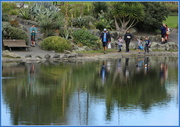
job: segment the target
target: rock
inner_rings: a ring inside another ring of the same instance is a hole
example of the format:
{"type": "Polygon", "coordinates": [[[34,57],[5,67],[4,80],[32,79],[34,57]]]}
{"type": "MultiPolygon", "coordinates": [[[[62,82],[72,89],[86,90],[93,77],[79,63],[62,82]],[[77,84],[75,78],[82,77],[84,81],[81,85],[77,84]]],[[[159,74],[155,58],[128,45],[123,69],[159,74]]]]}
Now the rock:
{"type": "Polygon", "coordinates": [[[7,50],[6,50],[2,52],[2,56],[5,57],[18,58],[22,58],[20,56],[14,53],[10,52],[7,50]]]}
{"type": "Polygon", "coordinates": [[[76,58],[77,56],[77,54],[75,53],[70,55],[69,54],[68,58],[76,58]]]}
{"type": "Polygon", "coordinates": [[[30,54],[26,54],[25,58],[31,58],[32,56],[30,54]]]}
{"type": "Polygon", "coordinates": [[[71,51],[67,50],[64,50],[64,54],[71,54],[71,51]]]}
{"type": "Polygon", "coordinates": [[[79,58],[80,57],[83,57],[83,54],[82,53],[78,53],[79,58]]]}
{"type": "Polygon", "coordinates": [[[43,57],[46,59],[50,59],[51,56],[48,54],[47,54],[43,57]]]}
{"type": "Polygon", "coordinates": [[[60,58],[60,55],[58,54],[56,54],[52,57],[55,58],[60,58]]]}
{"type": "Polygon", "coordinates": [[[37,56],[34,58],[38,59],[42,59],[42,57],[41,56],[37,56]]]}

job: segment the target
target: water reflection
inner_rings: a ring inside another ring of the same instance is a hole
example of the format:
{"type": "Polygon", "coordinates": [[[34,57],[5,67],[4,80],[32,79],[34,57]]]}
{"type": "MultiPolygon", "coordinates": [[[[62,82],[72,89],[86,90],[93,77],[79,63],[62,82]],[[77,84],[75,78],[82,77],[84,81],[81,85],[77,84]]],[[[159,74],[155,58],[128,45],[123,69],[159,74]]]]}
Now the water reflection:
{"type": "Polygon", "coordinates": [[[54,65],[50,64],[39,64],[35,63],[27,64],[21,64],[13,66],[3,66],[3,77],[16,77],[13,79],[2,79],[2,95],[4,102],[3,101],[4,106],[9,107],[11,117],[11,121],[10,125],[131,125],[129,124],[138,125],[172,125],[167,121],[176,120],[172,124],[178,123],[178,95],[173,93],[177,93],[178,79],[177,58],[171,57],[163,58],[149,57],[141,57],[137,58],[123,58],[115,60],[107,60],[94,62],[76,63],[62,63],[54,65]],[[172,119],[166,119],[166,116],[170,116],[172,119]],[[167,67],[171,65],[171,69],[167,67]],[[161,111],[161,113],[157,113],[157,111],[161,111]],[[158,118],[158,123],[156,122],[158,118]]]}

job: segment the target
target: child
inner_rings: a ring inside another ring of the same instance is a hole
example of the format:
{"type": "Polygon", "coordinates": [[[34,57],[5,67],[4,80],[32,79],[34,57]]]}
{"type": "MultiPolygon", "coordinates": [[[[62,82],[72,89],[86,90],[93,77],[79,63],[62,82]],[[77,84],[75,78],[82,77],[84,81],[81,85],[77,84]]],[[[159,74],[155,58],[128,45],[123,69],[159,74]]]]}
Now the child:
{"type": "Polygon", "coordinates": [[[147,37],[145,40],[145,52],[144,53],[146,53],[146,52],[149,53],[150,39],[149,41],[147,37]]]}
{"type": "Polygon", "coordinates": [[[143,40],[138,38],[137,37],[138,43],[138,50],[140,55],[140,51],[144,49],[143,44],[143,40]]]}
{"type": "Polygon", "coordinates": [[[118,42],[118,52],[121,52],[122,43],[123,41],[122,37],[119,37],[118,42]]]}
{"type": "Polygon", "coordinates": [[[31,46],[35,46],[35,36],[36,34],[34,30],[33,30],[31,34],[31,46]]]}

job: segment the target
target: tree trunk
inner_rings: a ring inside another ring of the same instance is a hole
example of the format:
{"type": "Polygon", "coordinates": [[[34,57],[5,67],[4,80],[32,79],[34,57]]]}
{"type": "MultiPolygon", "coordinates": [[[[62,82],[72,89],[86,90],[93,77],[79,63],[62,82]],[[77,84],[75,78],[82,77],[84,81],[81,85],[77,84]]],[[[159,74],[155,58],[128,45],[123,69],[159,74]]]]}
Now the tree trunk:
{"type": "Polygon", "coordinates": [[[115,26],[117,31],[120,31],[120,28],[117,22],[117,19],[115,18],[114,17],[115,21],[115,26]]]}

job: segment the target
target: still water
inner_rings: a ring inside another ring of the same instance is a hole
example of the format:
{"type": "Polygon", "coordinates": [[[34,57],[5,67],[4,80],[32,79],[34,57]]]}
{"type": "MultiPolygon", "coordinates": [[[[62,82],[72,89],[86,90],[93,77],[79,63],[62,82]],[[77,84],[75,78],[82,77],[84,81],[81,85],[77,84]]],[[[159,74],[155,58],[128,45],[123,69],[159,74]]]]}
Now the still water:
{"type": "Polygon", "coordinates": [[[1,109],[1,124],[3,125],[78,125],[76,126],[85,125],[115,125],[123,126],[130,125],[136,126],[141,125],[151,125],[149,126],[159,125],[163,126],[168,125],[172,126],[179,124],[178,81],[178,57],[140,57],[138,58],[123,58],[114,60],[110,60],[90,62],[62,63],[22,63],[17,65],[3,64],[2,73],[2,94],[1,98],[2,102],[1,109]]]}

